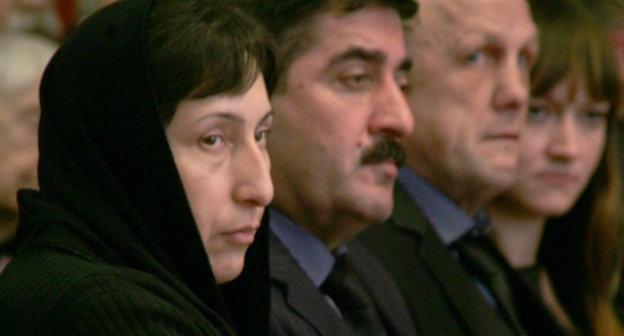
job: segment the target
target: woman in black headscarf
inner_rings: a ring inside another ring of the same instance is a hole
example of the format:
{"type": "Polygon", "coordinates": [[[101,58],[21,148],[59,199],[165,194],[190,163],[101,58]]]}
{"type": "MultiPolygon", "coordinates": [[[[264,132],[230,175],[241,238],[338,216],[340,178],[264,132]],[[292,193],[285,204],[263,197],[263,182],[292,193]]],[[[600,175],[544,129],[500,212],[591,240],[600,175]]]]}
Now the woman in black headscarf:
{"type": "Polygon", "coordinates": [[[207,0],[135,0],[116,3],[91,16],[65,41],[46,69],[40,91],[41,103],[39,180],[41,191],[21,191],[19,195],[20,219],[17,237],[22,246],[0,279],[0,335],[166,335],[268,334],[269,297],[266,218],[260,219],[273,194],[265,143],[272,119],[266,88],[271,88],[275,58],[260,26],[234,8],[207,0]]]}

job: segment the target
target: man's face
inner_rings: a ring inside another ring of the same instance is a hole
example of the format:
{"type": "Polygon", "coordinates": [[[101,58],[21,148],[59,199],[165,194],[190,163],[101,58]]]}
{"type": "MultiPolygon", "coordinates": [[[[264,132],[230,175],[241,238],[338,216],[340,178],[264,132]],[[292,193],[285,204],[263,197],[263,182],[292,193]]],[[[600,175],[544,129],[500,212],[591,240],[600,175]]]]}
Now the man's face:
{"type": "Polygon", "coordinates": [[[394,10],[372,7],[349,13],[322,13],[315,21],[315,44],[293,61],[281,81],[280,90],[272,95],[272,106],[275,112],[275,125],[269,145],[269,151],[274,169],[272,173],[276,189],[275,206],[331,247],[361,230],[366,224],[383,221],[390,215],[392,207],[392,188],[397,174],[396,157],[386,154],[393,151],[378,151],[376,159],[367,154],[382,142],[389,140],[401,140],[413,129],[413,120],[401,91],[406,82],[406,74],[410,64],[406,59],[400,18],[394,10]]]}
{"type": "Polygon", "coordinates": [[[38,82],[34,82],[29,87],[16,93],[12,94],[10,98],[0,94],[0,177],[0,209],[12,211],[17,211],[16,191],[21,188],[37,188],[37,163],[38,159],[37,134],[40,111],[38,97],[38,82]]]}
{"type": "Polygon", "coordinates": [[[419,19],[410,21],[406,36],[409,56],[413,59],[414,67],[409,77],[411,86],[407,98],[414,115],[416,128],[408,140],[408,165],[447,194],[466,209],[480,206],[512,182],[517,161],[518,137],[526,116],[529,68],[537,52],[537,33],[525,0],[463,0],[443,1],[425,0],[420,2],[419,19]]]}

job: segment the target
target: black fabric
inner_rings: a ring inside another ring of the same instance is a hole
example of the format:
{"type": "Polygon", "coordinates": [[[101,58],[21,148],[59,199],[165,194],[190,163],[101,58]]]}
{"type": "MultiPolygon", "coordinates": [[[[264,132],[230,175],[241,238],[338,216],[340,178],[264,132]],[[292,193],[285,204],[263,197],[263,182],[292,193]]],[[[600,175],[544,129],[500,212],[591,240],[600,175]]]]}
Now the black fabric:
{"type": "MultiPolygon", "coordinates": [[[[357,237],[377,257],[392,274],[401,289],[410,309],[411,314],[417,326],[419,335],[514,335],[518,334],[488,303],[465,268],[441,240],[422,211],[402,185],[397,182],[394,189],[394,208],[390,219],[382,225],[373,225],[357,237]]],[[[510,276],[516,308],[522,312],[521,322],[529,335],[559,335],[564,334],[547,310],[519,275],[510,276]]],[[[514,272],[492,244],[488,243],[488,248],[504,266],[506,272],[514,272]]]]}
{"type": "MultiPolygon", "coordinates": [[[[620,322],[624,324],[624,281],[620,281],[613,305],[615,313],[617,316],[620,322]]],[[[622,271],[620,275],[621,280],[624,275],[624,271],[622,271]]]]}
{"type": "Polygon", "coordinates": [[[0,255],[4,255],[6,254],[11,255],[14,253],[17,246],[16,242],[17,241],[13,238],[0,245],[0,255]]]}
{"type": "Polygon", "coordinates": [[[217,286],[179,177],[158,115],[146,58],[145,21],[153,0],[119,1],[94,15],[78,27],[56,53],[45,72],[40,93],[42,109],[39,137],[40,152],[39,171],[40,192],[31,191],[19,193],[20,222],[17,234],[21,248],[0,279],[0,335],[56,334],[232,334],[235,328],[241,334],[268,335],[268,232],[265,218],[247,257],[248,262],[240,278],[224,287],[223,296],[217,286]]]}
{"type": "Polygon", "coordinates": [[[383,325],[377,313],[373,302],[363,285],[359,277],[347,263],[345,255],[337,255],[335,263],[329,275],[320,287],[321,291],[329,296],[340,310],[343,319],[353,332],[354,335],[386,335],[383,325]]]}
{"type": "Polygon", "coordinates": [[[523,280],[529,287],[535,295],[540,295],[541,292],[539,280],[540,267],[539,263],[535,265],[518,268],[517,271],[520,276],[523,280]]]}
{"type": "MultiPolygon", "coordinates": [[[[617,128],[616,135],[617,133],[618,153],[618,168],[620,173],[620,177],[623,184],[624,184],[624,120],[620,120],[617,124],[617,128]]],[[[624,323],[624,280],[620,280],[619,286],[615,297],[614,304],[614,309],[620,321],[620,322],[624,323]]],[[[620,279],[624,279],[624,267],[623,267],[620,275],[620,279]]]]}
{"type": "MultiPolygon", "coordinates": [[[[340,318],[321,291],[311,281],[288,250],[274,234],[270,234],[270,269],[272,282],[271,297],[271,331],[273,336],[320,336],[350,335],[346,325],[340,318]]],[[[409,315],[409,311],[397,285],[375,257],[373,256],[357,241],[349,241],[347,245],[346,263],[361,277],[362,283],[369,294],[379,313],[388,335],[403,336],[412,336],[417,335],[414,324],[409,315]]]]}
{"type": "Polygon", "coordinates": [[[371,226],[357,237],[385,266],[397,282],[407,303],[419,335],[472,335],[487,336],[515,335],[506,323],[487,302],[465,270],[441,240],[422,211],[401,184],[397,182],[394,189],[394,208],[390,219],[384,224],[371,226]]]}
{"type": "Polygon", "coordinates": [[[459,253],[462,263],[466,266],[470,273],[482,282],[493,295],[496,300],[498,309],[518,335],[564,335],[564,332],[539,298],[520,274],[508,264],[501,253],[484,233],[473,230],[452,245],[459,253]]]}
{"type": "Polygon", "coordinates": [[[624,120],[619,120],[617,123],[616,127],[617,141],[618,146],[617,146],[619,170],[622,183],[623,181],[624,183],[624,120]]]}
{"type": "Polygon", "coordinates": [[[460,239],[451,246],[458,251],[462,262],[474,276],[482,281],[493,295],[496,300],[498,309],[509,323],[519,335],[527,335],[520,321],[519,313],[515,304],[510,282],[503,266],[493,257],[488,249],[484,246],[488,241],[487,237],[480,234],[470,233],[460,239]]]}
{"type": "Polygon", "coordinates": [[[348,330],[343,322],[335,312],[315,285],[309,279],[289,251],[274,234],[270,234],[270,269],[272,282],[271,299],[271,333],[275,336],[314,336],[321,335],[328,336],[348,334],[348,330]]]}
{"type": "MultiPolygon", "coordinates": [[[[546,221],[537,256],[538,261],[544,268],[552,284],[557,299],[576,328],[583,334],[591,333],[592,327],[592,320],[586,307],[585,296],[579,293],[588,293],[588,277],[586,273],[586,267],[582,267],[577,263],[585,261],[586,248],[585,248],[588,226],[582,219],[591,217],[586,213],[580,213],[577,218],[570,218],[565,224],[546,221]],[[570,282],[569,279],[576,279],[570,282]]],[[[583,194],[578,202],[583,203],[583,194]]],[[[593,209],[586,209],[582,211],[590,211],[593,209]]]]}

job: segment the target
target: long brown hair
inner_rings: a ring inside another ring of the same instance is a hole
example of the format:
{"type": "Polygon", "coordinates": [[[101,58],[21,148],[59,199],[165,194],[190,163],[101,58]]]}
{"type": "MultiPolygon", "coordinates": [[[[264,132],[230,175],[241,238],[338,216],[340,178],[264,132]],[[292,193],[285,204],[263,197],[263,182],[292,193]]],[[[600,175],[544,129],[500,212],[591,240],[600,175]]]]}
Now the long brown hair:
{"type": "Polygon", "coordinates": [[[614,335],[622,332],[612,307],[614,291],[622,261],[623,236],[622,189],[618,171],[616,133],[617,112],[620,101],[616,64],[605,33],[595,19],[589,16],[581,5],[571,0],[552,1],[532,0],[531,4],[534,18],[540,30],[540,55],[531,72],[531,96],[545,96],[557,83],[569,77],[581,78],[585,84],[585,88],[593,99],[609,101],[610,105],[607,124],[606,144],[596,171],[590,180],[587,187],[568,213],[548,220],[540,248],[539,259],[546,269],[553,283],[556,294],[575,325],[583,335],[614,335]]]}

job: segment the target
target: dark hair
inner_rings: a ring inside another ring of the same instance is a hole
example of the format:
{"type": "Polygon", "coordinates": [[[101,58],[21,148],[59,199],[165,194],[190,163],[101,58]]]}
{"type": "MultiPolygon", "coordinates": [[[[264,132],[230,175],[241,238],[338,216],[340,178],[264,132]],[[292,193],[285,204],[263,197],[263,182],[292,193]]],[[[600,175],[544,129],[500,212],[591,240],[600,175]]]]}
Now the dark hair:
{"type": "Polygon", "coordinates": [[[418,4],[412,0],[237,0],[240,5],[265,25],[272,34],[277,44],[278,58],[277,70],[278,74],[277,85],[279,86],[282,78],[286,77],[287,71],[293,60],[313,46],[316,38],[315,33],[315,20],[319,15],[333,11],[347,13],[353,12],[369,6],[385,7],[394,9],[402,19],[410,18],[418,11],[418,4]]]}
{"type": "Polygon", "coordinates": [[[164,125],[169,123],[180,101],[187,98],[201,98],[219,94],[228,94],[235,95],[244,92],[250,88],[259,73],[263,73],[268,92],[272,91],[275,74],[276,60],[270,39],[263,26],[256,22],[238,8],[214,0],[208,6],[205,0],[158,0],[148,15],[147,33],[149,66],[160,116],[164,125]]]}
{"type": "Polygon", "coordinates": [[[598,100],[607,100],[610,104],[607,125],[605,147],[597,167],[587,186],[569,212],[561,216],[548,219],[540,250],[540,260],[547,270],[559,299],[581,333],[585,335],[607,335],[608,323],[615,323],[611,304],[613,283],[622,261],[622,229],[623,223],[621,185],[618,173],[616,132],[617,112],[620,104],[617,66],[605,33],[595,19],[589,16],[579,4],[564,0],[553,11],[556,1],[531,0],[534,18],[540,31],[540,54],[531,72],[531,96],[545,96],[559,82],[568,78],[580,78],[591,97],[598,100]]]}
{"type": "Polygon", "coordinates": [[[624,1],[620,0],[582,0],[582,2],[590,13],[595,16],[607,31],[616,30],[624,29],[624,22],[622,22],[624,17],[624,1]]]}

